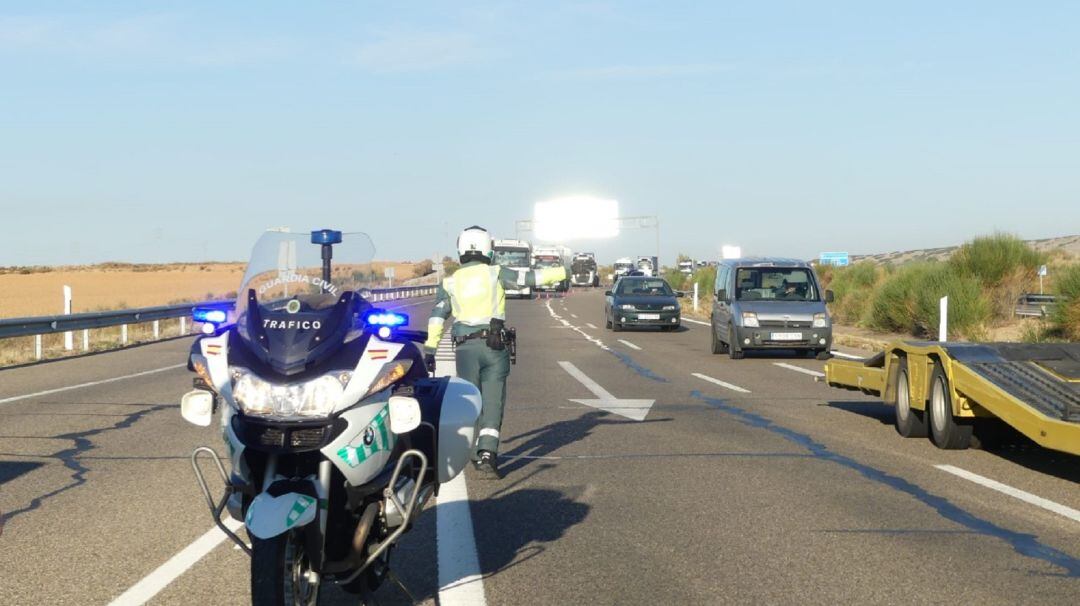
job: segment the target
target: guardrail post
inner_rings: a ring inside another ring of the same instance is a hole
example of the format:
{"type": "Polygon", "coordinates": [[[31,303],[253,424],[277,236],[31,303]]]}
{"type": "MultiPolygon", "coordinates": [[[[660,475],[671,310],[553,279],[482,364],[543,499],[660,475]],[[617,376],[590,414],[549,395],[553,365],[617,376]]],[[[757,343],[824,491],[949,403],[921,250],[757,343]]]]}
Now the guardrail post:
{"type": "Polygon", "coordinates": [[[153,323],[153,337],[156,341],[159,337],[159,320],[154,320],[153,323]]]}
{"type": "Polygon", "coordinates": [[[128,325],[124,323],[121,327],[121,337],[122,345],[126,345],[128,341],[128,325]]]}
{"type": "MultiPolygon", "coordinates": [[[[64,314],[69,316],[72,312],[72,290],[70,286],[64,284],[63,288],[64,308],[64,314]]],[[[69,351],[73,350],[73,333],[70,331],[65,331],[64,336],[64,342],[65,350],[69,351]]]]}
{"type": "Polygon", "coordinates": [[[39,334],[35,336],[35,354],[36,360],[42,360],[42,336],[43,335],[39,334]]]}
{"type": "Polygon", "coordinates": [[[940,311],[939,334],[939,341],[943,342],[947,341],[948,305],[948,296],[945,296],[940,299],[940,311]]]}
{"type": "Polygon", "coordinates": [[[84,328],[82,337],[83,347],[83,351],[86,352],[89,350],[89,330],[84,328]]]}

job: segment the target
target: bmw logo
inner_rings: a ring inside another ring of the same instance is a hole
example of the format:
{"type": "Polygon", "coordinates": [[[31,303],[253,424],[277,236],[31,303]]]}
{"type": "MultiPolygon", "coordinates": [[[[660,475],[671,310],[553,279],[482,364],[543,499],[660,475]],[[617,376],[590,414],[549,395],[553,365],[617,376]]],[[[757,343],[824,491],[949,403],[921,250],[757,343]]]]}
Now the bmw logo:
{"type": "Polygon", "coordinates": [[[365,431],[363,438],[363,442],[365,446],[369,446],[373,444],[374,438],[374,432],[373,428],[369,427],[365,431]]]}

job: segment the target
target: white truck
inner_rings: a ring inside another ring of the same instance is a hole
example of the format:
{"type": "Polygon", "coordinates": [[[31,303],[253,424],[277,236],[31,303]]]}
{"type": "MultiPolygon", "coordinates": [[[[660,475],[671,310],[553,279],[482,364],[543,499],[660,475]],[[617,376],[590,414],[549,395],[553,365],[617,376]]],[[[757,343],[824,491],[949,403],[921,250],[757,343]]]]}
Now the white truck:
{"type": "Polygon", "coordinates": [[[678,268],[680,272],[686,275],[690,275],[694,273],[695,269],[695,262],[692,260],[687,260],[678,262],[678,268]]]}
{"type": "Polygon", "coordinates": [[[636,269],[636,265],[633,259],[624,257],[616,260],[613,267],[616,280],[617,279],[636,269]]]}
{"type": "MultiPolygon", "coordinates": [[[[533,252],[533,268],[564,267],[569,277],[571,271],[572,252],[564,246],[537,246],[533,252]]],[[[551,285],[537,286],[537,291],[546,291],[565,292],[569,290],[570,280],[568,279],[551,285]]]]}
{"type": "Polygon", "coordinates": [[[637,265],[637,270],[641,272],[645,276],[651,277],[659,274],[658,263],[658,258],[643,256],[638,258],[637,265]]]}
{"type": "Polygon", "coordinates": [[[579,286],[594,287],[599,286],[600,279],[594,253],[579,253],[573,256],[571,276],[570,278],[572,286],[579,286]]]}
{"type": "MultiPolygon", "coordinates": [[[[510,239],[495,240],[493,248],[493,263],[515,270],[528,270],[532,268],[533,262],[533,252],[531,244],[526,241],[510,239]]],[[[533,293],[530,287],[524,286],[515,290],[506,290],[505,294],[509,297],[531,298],[533,293]]]]}

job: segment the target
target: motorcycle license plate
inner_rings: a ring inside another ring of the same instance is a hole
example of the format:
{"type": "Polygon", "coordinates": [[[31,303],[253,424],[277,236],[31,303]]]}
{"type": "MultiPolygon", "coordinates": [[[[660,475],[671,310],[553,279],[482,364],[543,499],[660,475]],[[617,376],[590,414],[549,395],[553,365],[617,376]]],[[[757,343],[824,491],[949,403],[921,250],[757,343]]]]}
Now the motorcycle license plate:
{"type": "Polygon", "coordinates": [[[657,314],[638,314],[638,318],[642,320],[659,320],[661,315],[657,314]]]}
{"type": "Polygon", "coordinates": [[[781,333],[777,333],[773,332],[775,333],[771,333],[771,340],[778,341],[795,341],[802,340],[802,333],[793,333],[787,332],[781,333]]]}

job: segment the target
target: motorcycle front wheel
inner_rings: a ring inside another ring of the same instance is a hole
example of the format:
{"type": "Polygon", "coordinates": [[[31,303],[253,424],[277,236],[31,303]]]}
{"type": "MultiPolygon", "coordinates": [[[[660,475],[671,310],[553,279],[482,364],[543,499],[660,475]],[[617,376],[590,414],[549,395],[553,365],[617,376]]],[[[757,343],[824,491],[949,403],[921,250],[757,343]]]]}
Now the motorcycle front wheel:
{"type": "Polygon", "coordinates": [[[252,604],[274,606],[313,606],[318,602],[319,584],[312,570],[306,553],[302,535],[297,532],[288,532],[269,539],[252,538],[251,577],[251,590],[252,604]]]}

